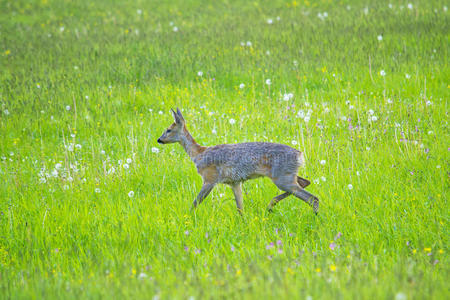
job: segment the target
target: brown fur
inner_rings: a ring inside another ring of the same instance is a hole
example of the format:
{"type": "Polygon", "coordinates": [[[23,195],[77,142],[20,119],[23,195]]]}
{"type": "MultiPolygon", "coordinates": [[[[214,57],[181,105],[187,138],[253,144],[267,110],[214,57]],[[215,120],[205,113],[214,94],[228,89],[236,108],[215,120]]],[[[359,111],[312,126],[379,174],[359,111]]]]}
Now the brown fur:
{"type": "Polygon", "coordinates": [[[303,189],[311,183],[307,180],[297,176],[299,167],[304,165],[304,158],[301,152],[288,146],[280,144],[255,142],[251,143],[231,144],[225,144],[209,147],[200,146],[187,130],[184,118],[178,108],[176,112],[172,111],[175,120],[157,141],[164,144],[177,142],[181,144],[191,159],[196,165],[199,173],[203,179],[203,186],[193,204],[195,209],[208,195],[217,183],[223,183],[231,186],[235,197],[238,210],[242,212],[243,208],[241,183],[247,180],[263,176],[271,178],[275,185],[286,193],[273,198],[269,205],[269,211],[280,201],[290,195],[294,195],[312,206],[317,214],[319,203],[318,198],[303,189]]]}

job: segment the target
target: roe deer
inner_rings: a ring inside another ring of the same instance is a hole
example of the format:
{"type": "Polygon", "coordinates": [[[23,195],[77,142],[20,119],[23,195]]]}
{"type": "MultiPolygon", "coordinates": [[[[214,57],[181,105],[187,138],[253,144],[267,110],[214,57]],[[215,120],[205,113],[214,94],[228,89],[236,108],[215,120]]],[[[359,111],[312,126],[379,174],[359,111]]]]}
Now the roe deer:
{"type": "Polygon", "coordinates": [[[243,207],[241,183],[247,180],[263,176],[269,177],[279,189],[286,192],[273,198],[268,207],[269,212],[280,201],[292,194],[312,206],[316,215],[319,207],[319,199],[303,189],[311,183],[307,180],[297,176],[299,167],[304,165],[304,158],[301,152],[286,145],[263,142],[253,142],[234,144],[225,144],[208,147],[199,145],[193,138],[186,128],[185,119],[177,107],[177,111],[171,110],[175,121],[168,128],[156,142],[163,144],[179,142],[195,164],[199,173],[203,179],[203,185],[191,208],[196,208],[208,195],[217,183],[229,184],[233,191],[238,211],[242,214],[243,207]]]}

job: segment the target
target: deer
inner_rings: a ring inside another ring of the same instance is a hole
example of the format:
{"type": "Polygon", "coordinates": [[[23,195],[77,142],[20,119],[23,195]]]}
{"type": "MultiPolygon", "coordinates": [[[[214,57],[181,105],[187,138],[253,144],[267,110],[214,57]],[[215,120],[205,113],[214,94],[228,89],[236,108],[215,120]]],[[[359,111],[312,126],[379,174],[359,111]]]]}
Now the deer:
{"type": "Polygon", "coordinates": [[[156,141],[160,144],[180,143],[196,167],[198,172],[204,181],[200,191],[191,206],[191,211],[197,208],[210,193],[217,184],[225,184],[230,186],[233,192],[238,212],[242,215],[243,211],[242,183],[250,179],[262,177],[268,177],[284,193],[272,198],[267,208],[270,213],[276,204],[287,197],[293,195],[302,200],[312,207],[315,214],[319,211],[319,198],[304,190],[311,182],[297,175],[299,168],[305,165],[304,154],[298,150],[286,145],[266,142],[251,142],[232,144],[222,144],[214,146],[202,146],[196,142],[186,127],[185,120],[179,108],[175,111],[171,109],[174,121],[156,141]]]}

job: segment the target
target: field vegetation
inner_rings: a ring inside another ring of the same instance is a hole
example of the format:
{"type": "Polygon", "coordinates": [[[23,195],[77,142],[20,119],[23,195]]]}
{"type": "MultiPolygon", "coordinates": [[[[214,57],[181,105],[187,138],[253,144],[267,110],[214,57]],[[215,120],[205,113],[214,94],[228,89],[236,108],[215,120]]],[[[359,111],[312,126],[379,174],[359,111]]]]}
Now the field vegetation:
{"type": "Polygon", "coordinates": [[[157,299],[260,298],[281,297],[289,299],[446,299],[449,294],[449,109],[449,17],[447,1],[210,1],[2,0],[0,10],[0,299],[152,298],[157,299]],[[265,210],[272,197],[282,193],[266,178],[244,183],[244,215],[238,215],[230,187],[217,187],[194,213],[189,210],[202,184],[194,165],[180,145],[158,145],[156,140],[173,121],[169,109],[179,107],[194,138],[202,145],[256,141],[267,141],[287,144],[304,152],[307,164],[298,174],[313,182],[307,189],[321,199],[319,215],[294,196],[281,201],[270,214],[265,210]]]}

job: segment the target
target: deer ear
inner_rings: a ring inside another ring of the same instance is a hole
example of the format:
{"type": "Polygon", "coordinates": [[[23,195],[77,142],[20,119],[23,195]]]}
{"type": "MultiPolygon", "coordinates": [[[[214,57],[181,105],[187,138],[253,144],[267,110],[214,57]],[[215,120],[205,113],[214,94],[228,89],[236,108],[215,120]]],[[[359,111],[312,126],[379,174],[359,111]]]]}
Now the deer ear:
{"type": "Polygon", "coordinates": [[[172,109],[171,108],[171,112],[172,112],[175,123],[179,124],[180,122],[179,118],[176,112],[172,109]]]}
{"type": "Polygon", "coordinates": [[[179,118],[182,123],[185,123],[185,120],[179,108],[177,106],[177,114],[179,118]]]}

